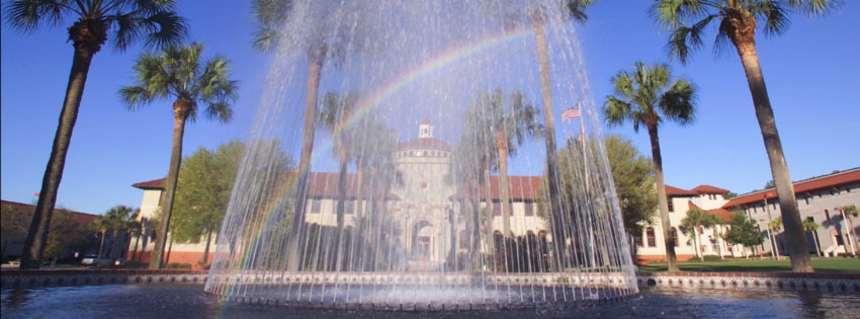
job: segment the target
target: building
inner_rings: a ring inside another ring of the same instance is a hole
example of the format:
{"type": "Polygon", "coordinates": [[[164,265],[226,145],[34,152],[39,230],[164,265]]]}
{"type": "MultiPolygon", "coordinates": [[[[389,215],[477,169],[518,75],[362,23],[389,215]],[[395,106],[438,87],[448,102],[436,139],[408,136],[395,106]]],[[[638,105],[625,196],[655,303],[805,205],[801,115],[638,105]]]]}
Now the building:
{"type": "MultiPolygon", "coordinates": [[[[35,209],[34,205],[10,201],[2,200],[0,204],[5,209],[11,208],[13,212],[19,214],[17,227],[10,225],[3,225],[2,244],[2,261],[18,259],[22,256],[24,242],[26,238],[28,229],[31,223],[35,209]]],[[[99,243],[94,236],[83,240],[78,245],[68,246],[59,259],[65,259],[76,258],[75,253],[79,256],[90,253],[94,254],[97,253],[99,243]]],[[[96,215],[73,211],[65,210],[70,213],[74,222],[78,224],[77,230],[86,231],[96,218],[96,215]]],[[[106,234],[104,247],[114,247],[114,239],[112,234],[106,234]]],[[[117,252],[117,256],[122,256],[125,252],[126,244],[121,243],[117,243],[117,249],[123,250],[117,252]]],[[[53,211],[56,212],[63,209],[58,208],[53,211]]],[[[121,235],[120,241],[125,240],[121,235]]],[[[4,218],[4,223],[8,221],[4,218]]],[[[106,256],[109,251],[105,251],[106,256]]]]}
{"type": "MultiPolygon", "coordinates": [[[[393,157],[400,185],[374,197],[383,199],[387,222],[402,231],[396,232],[411,269],[437,269],[469,249],[475,227],[501,237],[503,226],[499,176],[490,176],[490,204],[486,200],[487,189],[482,185],[474,191],[481,194],[479,208],[493,212],[493,219],[474,227],[467,218],[457,218],[454,212],[464,212],[467,205],[464,194],[468,192],[462,185],[455,185],[446,179],[451,172],[453,147],[434,136],[432,124],[426,120],[419,122],[418,138],[401,143],[393,157]]],[[[727,223],[735,208],[742,209],[760,224],[761,229],[766,229],[765,200],[773,213],[779,214],[773,190],[756,192],[727,199],[728,190],[704,184],[689,190],[666,185],[666,192],[669,199],[670,232],[676,239],[676,254],[680,260],[707,255],[742,257],[750,254],[749,248],[729,245],[720,238],[726,226],[698,229],[696,235],[680,226],[688,210],[695,208],[717,216],[727,223]]],[[[860,168],[798,182],[796,188],[803,218],[812,218],[822,226],[817,233],[825,239],[821,241],[822,248],[809,251],[846,252],[847,231],[833,207],[860,203],[860,168]]],[[[511,205],[510,230],[513,236],[545,236],[548,222],[537,212],[542,176],[509,176],[509,190],[511,205]]],[[[309,176],[305,223],[326,226],[337,226],[337,188],[339,173],[311,172],[309,176]]],[[[140,215],[146,230],[130,250],[136,261],[148,262],[154,239],[154,226],[149,222],[159,209],[163,179],[133,184],[144,191],[140,215]]],[[[347,174],[344,207],[344,227],[355,227],[362,218],[371,218],[364,212],[373,211],[369,205],[380,205],[366,199],[368,193],[380,191],[359,189],[356,174],[347,174]]],[[[664,234],[658,221],[631,239],[638,258],[649,260],[665,260],[664,234]]],[[[167,262],[195,264],[201,260],[205,245],[170,243],[167,249],[167,262]]],[[[492,251],[492,242],[480,242],[480,251],[492,251]]],[[[770,240],[762,247],[769,254],[768,244],[779,242],[780,234],[776,233],[775,240],[770,240]]],[[[215,247],[210,247],[210,259],[214,255],[215,247]]]]}
{"type": "MultiPolygon", "coordinates": [[[[766,236],[764,244],[758,247],[759,254],[764,256],[787,255],[782,230],[770,230],[768,225],[781,214],[776,191],[772,189],[756,191],[734,197],[730,199],[724,198],[730,191],[707,185],[703,185],[688,191],[670,186],[666,186],[672,228],[671,233],[677,236],[675,251],[680,260],[686,260],[697,256],[696,249],[700,250],[698,255],[714,255],[726,257],[744,257],[752,254],[752,247],[730,246],[720,237],[726,226],[718,225],[712,228],[700,229],[698,247],[692,236],[679,231],[682,220],[687,210],[693,208],[701,208],[705,213],[719,216],[723,221],[728,222],[733,211],[738,210],[742,211],[757,224],[766,236]]],[[[860,243],[855,235],[860,225],[860,220],[852,220],[852,216],[843,214],[841,207],[853,205],[860,206],[860,167],[794,182],[795,194],[802,219],[813,221],[820,226],[816,232],[807,232],[807,240],[810,253],[825,256],[837,256],[841,254],[860,254],[860,243]]],[[[660,223],[658,222],[645,229],[639,238],[634,241],[639,258],[650,260],[665,260],[665,249],[660,223]]]]}

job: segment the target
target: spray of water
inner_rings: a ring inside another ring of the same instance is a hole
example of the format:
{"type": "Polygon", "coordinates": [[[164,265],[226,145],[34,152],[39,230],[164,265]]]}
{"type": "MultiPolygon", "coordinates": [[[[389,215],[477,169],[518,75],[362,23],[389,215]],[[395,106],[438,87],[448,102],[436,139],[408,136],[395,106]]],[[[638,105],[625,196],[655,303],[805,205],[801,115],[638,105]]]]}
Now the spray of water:
{"type": "Polygon", "coordinates": [[[574,24],[558,1],[416,1],[307,1],[294,1],[281,28],[266,87],[221,233],[205,292],[227,300],[332,308],[415,309],[481,309],[499,307],[535,307],[621,299],[638,294],[630,255],[604,149],[598,120],[574,24]],[[308,110],[309,92],[319,92],[308,110]]]}

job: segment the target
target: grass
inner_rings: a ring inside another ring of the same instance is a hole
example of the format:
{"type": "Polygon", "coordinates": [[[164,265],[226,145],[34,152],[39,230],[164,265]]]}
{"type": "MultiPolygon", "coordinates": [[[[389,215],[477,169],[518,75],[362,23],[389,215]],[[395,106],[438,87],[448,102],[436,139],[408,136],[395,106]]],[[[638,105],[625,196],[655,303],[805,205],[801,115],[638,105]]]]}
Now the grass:
{"type": "MultiPolygon", "coordinates": [[[[682,272],[750,272],[787,273],[791,272],[791,267],[789,259],[785,258],[780,261],[769,259],[763,259],[749,260],[741,258],[736,258],[717,261],[693,262],[679,262],[679,267],[682,272]]],[[[814,257],[810,260],[816,272],[821,273],[860,273],[860,259],[856,258],[822,258],[814,257]]],[[[666,272],[668,267],[666,263],[651,263],[647,266],[639,267],[638,271],[643,272],[666,272]]]]}

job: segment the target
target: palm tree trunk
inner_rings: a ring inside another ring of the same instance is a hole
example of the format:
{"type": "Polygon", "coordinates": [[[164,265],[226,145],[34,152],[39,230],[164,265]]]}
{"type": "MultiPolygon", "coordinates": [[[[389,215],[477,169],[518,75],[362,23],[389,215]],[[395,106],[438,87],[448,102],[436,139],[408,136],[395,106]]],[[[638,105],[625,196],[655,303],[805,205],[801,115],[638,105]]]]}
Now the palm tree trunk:
{"type": "Polygon", "coordinates": [[[208,261],[208,258],[212,236],[213,231],[210,229],[207,233],[207,238],[203,256],[202,264],[203,266],[207,265],[208,261]]]}
{"type": "Polygon", "coordinates": [[[817,254],[818,258],[822,256],[820,247],[820,243],[819,243],[817,231],[812,231],[814,241],[817,254]]]}
{"type": "Polygon", "coordinates": [[[797,205],[793,184],[785,158],[772,109],[768,95],[756,50],[754,40],[750,39],[749,41],[735,42],[748,82],[754,105],[756,116],[759,123],[780,205],[780,210],[787,239],[787,247],[791,259],[792,271],[797,273],[814,272],[809,255],[807,242],[803,232],[802,222],[797,205]]]}
{"type": "Polygon", "coordinates": [[[500,195],[501,207],[503,226],[502,231],[504,238],[511,238],[512,233],[511,226],[511,221],[512,209],[510,201],[507,168],[507,137],[505,133],[500,131],[496,133],[495,140],[499,155],[500,187],[500,195]]]}
{"type": "Polygon", "coordinates": [[[340,172],[338,180],[338,197],[336,210],[337,228],[337,233],[336,250],[337,254],[336,258],[336,270],[339,271],[341,270],[345,247],[344,248],[345,233],[344,235],[345,225],[345,219],[344,212],[346,197],[346,186],[347,160],[346,150],[342,144],[339,148],[340,166],[340,172]]]}
{"type": "Polygon", "coordinates": [[[39,195],[23,248],[19,269],[40,269],[42,255],[47,241],[51,217],[54,209],[58,191],[61,181],[74,126],[76,122],[85,85],[94,52],[76,43],[69,80],[57,130],[54,139],[51,152],[43,178],[39,195]]]}
{"type": "MultiPolygon", "coordinates": [[[[661,227],[663,231],[664,244],[668,265],[668,271],[673,272],[679,271],[675,249],[675,241],[671,236],[671,224],[668,212],[668,198],[666,194],[662,164],[662,160],[659,142],[658,130],[656,125],[649,125],[648,129],[651,143],[652,155],[654,166],[658,200],[658,204],[660,209],[661,227]]],[[[698,256],[698,247],[695,248],[698,256]]],[[[694,229],[694,235],[697,230],[694,229]]]]}
{"type": "Polygon", "coordinates": [[[99,249],[97,256],[97,260],[96,265],[100,261],[103,253],[103,249],[105,236],[105,232],[104,230],[100,230],[101,234],[99,249]]]}
{"type": "Polygon", "coordinates": [[[489,161],[484,163],[483,171],[485,183],[485,226],[486,224],[485,236],[487,243],[487,254],[491,255],[495,255],[493,221],[494,217],[490,176],[489,161]]]}
{"type": "Polygon", "coordinates": [[[296,201],[293,219],[292,228],[288,236],[287,254],[289,271],[297,271],[300,265],[299,246],[299,241],[302,237],[305,227],[304,219],[310,164],[313,149],[318,92],[323,61],[322,59],[310,59],[306,99],[303,134],[296,193],[296,201]]]}
{"type": "Polygon", "coordinates": [[[534,22],[534,28],[540,83],[545,129],[545,137],[547,160],[547,178],[548,198],[550,209],[550,223],[552,227],[554,256],[556,260],[555,265],[561,269],[561,261],[564,256],[564,230],[562,226],[563,218],[560,205],[560,193],[557,172],[558,163],[554,121],[554,113],[550,73],[549,68],[548,48],[546,38],[545,23],[542,19],[534,22]]]}
{"type": "Polygon", "coordinates": [[[162,258],[166,243],[175,195],[176,186],[178,179],[179,169],[181,164],[182,150],[182,144],[185,125],[188,115],[187,111],[190,107],[189,105],[190,101],[185,98],[180,97],[174,104],[174,112],[175,116],[172,140],[172,147],[169,170],[165,183],[165,197],[160,208],[162,212],[161,222],[158,234],[153,251],[153,257],[150,262],[149,269],[161,269],[164,263],[162,258]]]}

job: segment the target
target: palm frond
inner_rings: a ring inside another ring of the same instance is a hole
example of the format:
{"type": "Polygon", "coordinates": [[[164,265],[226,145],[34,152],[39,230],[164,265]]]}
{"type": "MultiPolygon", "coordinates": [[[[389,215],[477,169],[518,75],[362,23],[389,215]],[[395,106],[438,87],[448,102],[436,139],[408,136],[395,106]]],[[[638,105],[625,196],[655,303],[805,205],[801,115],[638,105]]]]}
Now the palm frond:
{"type": "Polygon", "coordinates": [[[277,46],[282,35],[278,31],[287,20],[293,9],[294,4],[292,0],[254,0],[252,3],[252,10],[259,27],[258,31],[254,33],[254,37],[253,46],[262,52],[271,50],[277,46]]]}
{"type": "Polygon", "coordinates": [[[564,6],[566,10],[564,10],[565,14],[572,19],[577,22],[583,23],[587,21],[588,17],[585,12],[587,8],[594,4],[595,0],[567,0],[564,6]]]}
{"type": "Polygon", "coordinates": [[[68,5],[69,0],[14,0],[6,3],[3,8],[4,18],[7,24],[13,28],[23,31],[31,31],[37,29],[41,21],[45,21],[55,26],[62,23],[64,14],[72,13],[76,13],[76,10],[68,5]]]}
{"type": "Polygon", "coordinates": [[[217,119],[222,123],[226,123],[232,120],[233,112],[232,108],[230,103],[224,102],[215,102],[209,103],[206,110],[206,114],[208,118],[217,119]]]}
{"type": "Polygon", "coordinates": [[[822,16],[839,9],[843,6],[845,2],[840,0],[788,0],[788,5],[793,8],[805,13],[811,17],[822,16]]]}
{"type": "Polygon", "coordinates": [[[185,20],[174,11],[161,10],[152,15],[140,20],[140,26],[149,32],[146,35],[145,46],[149,48],[164,48],[170,46],[179,45],[187,35],[188,30],[185,20]]]}
{"type": "Polygon", "coordinates": [[[746,9],[756,17],[756,20],[760,21],[764,20],[764,24],[763,29],[766,35],[780,35],[787,30],[790,24],[790,20],[788,19],[786,10],[782,5],[781,1],[771,0],[762,0],[751,3],[746,9]]]}
{"type": "Polygon", "coordinates": [[[130,86],[128,87],[122,87],[119,93],[120,99],[125,105],[128,109],[133,111],[138,110],[144,106],[152,102],[153,96],[149,94],[147,89],[143,87],[139,86],[130,86]]]}
{"type": "Polygon", "coordinates": [[[664,116],[682,125],[690,124],[695,118],[695,111],[694,107],[697,97],[697,89],[694,83],[683,78],[678,78],[666,92],[660,97],[659,106],[664,116]]]}

